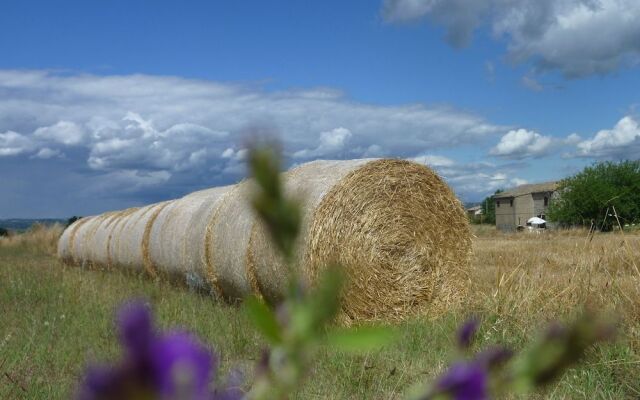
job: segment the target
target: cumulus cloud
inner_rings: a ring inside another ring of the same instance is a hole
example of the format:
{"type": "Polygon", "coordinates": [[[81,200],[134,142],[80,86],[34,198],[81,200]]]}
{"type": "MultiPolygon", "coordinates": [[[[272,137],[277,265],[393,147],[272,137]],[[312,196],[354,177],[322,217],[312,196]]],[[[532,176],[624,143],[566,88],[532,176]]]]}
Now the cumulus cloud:
{"type": "Polygon", "coordinates": [[[319,143],[317,147],[313,149],[305,149],[297,151],[293,155],[294,158],[320,158],[328,156],[337,157],[344,153],[345,147],[352,136],[351,130],[342,127],[338,127],[329,131],[322,132],[319,137],[319,143]]]}
{"type": "Polygon", "coordinates": [[[194,189],[233,182],[244,174],[244,142],[255,131],[266,131],[277,134],[282,140],[287,161],[301,162],[313,158],[344,158],[389,156],[408,157],[418,149],[438,149],[473,143],[504,133],[508,128],[490,123],[480,116],[446,106],[431,107],[420,104],[380,106],[350,100],[340,91],[328,88],[272,91],[250,86],[164,76],[134,75],[110,76],[59,74],[47,71],[26,71],[0,70],[0,160],[15,157],[63,164],[78,175],[78,182],[84,175],[95,190],[113,191],[114,185],[124,185],[126,189],[148,193],[152,186],[165,188],[164,196],[177,196],[194,189]]]}
{"type": "Polygon", "coordinates": [[[630,116],[624,116],[612,129],[602,130],[596,133],[594,137],[581,141],[577,142],[578,156],[608,159],[635,159],[640,158],[640,125],[637,119],[630,116]]]}
{"type": "Polygon", "coordinates": [[[33,136],[43,141],[50,141],[62,144],[68,146],[73,146],[81,144],[84,139],[84,132],[82,128],[73,122],[67,121],[58,121],[55,125],[37,128],[33,134],[33,136]]]}
{"type": "Polygon", "coordinates": [[[544,136],[536,132],[523,129],[518,129],[509,131],[502,137],[497,145],[490,150],[490,154],[495,156],[513,159],[522,159],[530,157],[540,157],[549,154],[554,140],[548,136],[544,136]]]}
{"type": "Polygon", "coordinates": [[[637,22],[640,18],[640,2],[633,0],[541,0],[533,2],[529,0],[477,0],[472,2],[460,0],[385,0],[382,12],[387,21],[396,22],[417,20],[425,18],[446,28],[448,41],[457,47],[468,44],[475,30],[484,24],[490,26],[496,38],[506,38],[509,57],[516,62],[532,61],[538,71],[557,70],[569,78],[609,73],[623,66],[636,65],[640,60],[640,26],[637,22]]]}
{"type": "Polygon", "coordinates": [[[30,151],[34,148],[34,144],[32,140],[28,137],[19,133],[12,131],[8,131],[4,133],[0,133],[0,156],[13,156],[21,154],[30,151]]]}
{"type": "Polygon", "coordinates": [[[350,101],[338,92],[327,89],[271,92],[244,86],[170,77],[138,75],[123,76],[59,75],[43,71],[0,71],[0,91],[10,92],[11,96],[0,96],[0,129],[10,130],[49,147],[79,146],[90,150],[94,166],[101,168],[139,159],[139,154],[130,152],[132,147],[141,147],[153,152],[159,166],[182,161],[196,149],[212,149],[218,155],[241,140],[241,134],[249,125],[262,124],[270,126],[281,135],[292,154],[299,151],[330,153],[351,139],[350,145],[364,151],[374,144],[397,154],[412,151],[417,147],[446,147],[475,141],[493,134],[504,132],[504,128],[487,122],[477,115],[447,107],[428,107],[418,104],[399,106],[379,106],[350,101]],[[171,154],[177,149],[180,155],[171,154]]]}

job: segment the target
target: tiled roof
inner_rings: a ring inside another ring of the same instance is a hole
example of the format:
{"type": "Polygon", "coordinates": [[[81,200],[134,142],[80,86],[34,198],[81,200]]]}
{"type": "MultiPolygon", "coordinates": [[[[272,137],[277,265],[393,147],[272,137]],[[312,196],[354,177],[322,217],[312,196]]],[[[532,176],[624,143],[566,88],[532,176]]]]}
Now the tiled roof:
{"type": "Polygon", "coordinates": [[[551,181],[553,182],[546,182],[534,184],[528,184],[522,185],[512,189],[494,195],[493,198],[516,197],[531,193],[548,192],[552,192],[556,190],[559,182],[551,181]]]}

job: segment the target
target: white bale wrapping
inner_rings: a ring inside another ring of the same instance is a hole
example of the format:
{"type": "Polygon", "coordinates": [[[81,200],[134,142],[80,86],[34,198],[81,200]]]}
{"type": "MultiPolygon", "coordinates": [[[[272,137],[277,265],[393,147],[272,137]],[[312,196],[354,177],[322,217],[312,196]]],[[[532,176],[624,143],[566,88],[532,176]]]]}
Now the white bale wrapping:
{"type": "Polygon", "coordinates": [[[221,288],[223,295],[230,301],[241,299],[247,295],[255,292],[247,275],[247,251],[252,229],[256,220],[255,215],[248,201],[254,184],[252,180],[244,180],[237,185],[224,196],[219,207],[212,217],[211,224],[210,246],[211,250],[211,265],[213,269],[209,274],[210,278],[217,287],[221,288]]]}
{"type": "Polygon", "coordinates": [[[197,256],[204,251],[204,239],[207,220],[201,221],[193,218],[194,216],[203,217],[197,213],[203,209],[208,210],[213,209],[226,192],[230,190],[229,186],[204,190],[192,193],[180,199],[173,201],[159,212],[150,230],[149,245],[149,259],[158,272],[178,277],[184,277],[188,283],[198,286],[203,286],[205,277],[201,266],[196,263],[203,260],[197,256]],[[190,233],[196,229],[197,235],[190,233]]]}
{"type": "Polygon", "coordinates": [[[153,219],[169,202],[164,202],[143,207],[135,211],[123,219],[124,221],[119,223],[110,243],[110,251],[112,262],[115,265],[139,271],[145,270],[153,275],[153,271],[148,270],[149,266],[145,262],[145,253],[143,244],[145,239],[145,233],[151,225],[153,219]]]}

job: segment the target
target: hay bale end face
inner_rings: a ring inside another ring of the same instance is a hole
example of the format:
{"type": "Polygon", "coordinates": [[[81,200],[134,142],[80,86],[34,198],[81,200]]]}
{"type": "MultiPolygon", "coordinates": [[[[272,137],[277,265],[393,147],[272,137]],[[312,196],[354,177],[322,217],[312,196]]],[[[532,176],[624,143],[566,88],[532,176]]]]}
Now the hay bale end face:
{"type": "MultiPolygon", "coordinates": [[[[462,206],[448,186],[429,168],[409,161],[390,159],[368,159],[343,161],[317,161],[301,165],[283,174],[285,192],[302,202],[303,225],[298,245],[298,275],[312,286],[327,265],[336,264],[342,266],[348,279],[343,295],[343,321],[398,320],[417,314],[439,314],[458,304],[466,294],[469,281],[467,273],[471,248],[469,225],[462,206]]],[[[273,303],[279,302],[285,295],[289,273],[247,201],[254,187],[251,179],[235,185],[197,192],[177,200],[82,219],[69,226],[60,239],[58,253],[60,258],[80,263],[104,264],[147,271],[150,275],[181,275],[211,289],[233,302],[253,292],[273,303]]]]}

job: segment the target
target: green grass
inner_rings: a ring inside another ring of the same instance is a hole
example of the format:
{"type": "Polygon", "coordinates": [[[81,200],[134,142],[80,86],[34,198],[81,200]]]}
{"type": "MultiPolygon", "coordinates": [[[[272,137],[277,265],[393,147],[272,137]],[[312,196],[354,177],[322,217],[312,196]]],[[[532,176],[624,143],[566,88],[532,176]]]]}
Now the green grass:
{"type": "MultiPolygon", "coordinates": [[[[119,348],[113,326],[114,310],[123,302],[133,297],[143,297],[152,302],[157,319],[162,327],[183,327],[197,334],[220,354],[222,368],[226,371],[233,366],[238,367],[251,377],[253,366],[264,344],[239,307],[215,303],[210,297],[139,275],[116,271],[84,270],[63,265],[49,255],[25,245],[0,247],[0,399],[62,399],[70,397],[84,366],[89,362],[113,359],[118,356],[119,348]]],[[[467,317],[462,310],[432,320],[413,320],[398,326],[396,342],[377,352],[360,355],[344,354],[328,349],[322,350],[306,384],[295,397],[302,399],[376,399],[399,398],[415,383],[428,381],[452,360],[453,338],[456,326],[467,317]]],[[[640,358],[633,352],[623,336],[616,344],[594,348],[580,368],[570,370],[563,380],[535,398],[588,398],[619,399],[640,397],[640,358]]],[[[485,314],[478,347],[498,341],[519,350],[532,339],[542,321],[531,320],[530,326],[524,327],[504,316],[485,314]]]]}

